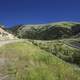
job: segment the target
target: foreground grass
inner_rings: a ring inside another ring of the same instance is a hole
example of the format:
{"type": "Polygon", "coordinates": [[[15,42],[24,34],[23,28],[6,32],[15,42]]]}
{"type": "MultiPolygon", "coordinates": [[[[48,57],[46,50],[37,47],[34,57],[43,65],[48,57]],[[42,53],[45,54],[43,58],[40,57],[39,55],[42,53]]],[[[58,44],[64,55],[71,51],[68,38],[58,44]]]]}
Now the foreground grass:
{"type": "Polygon", "coordinates": [[[29,42],[17,42],[19,43],[14,43],[6,45],[0,48],[0,58],[1,58],[5,59],[5,63],[1,66],[0,67],[0,73],[5,75],[5,74],[9,75],[9,76],[8,80],[80,80],[80,73],[79,69],[65,62],[53,55],[43,50],[42,50],[38,47],[37,47],[29,42]]]}

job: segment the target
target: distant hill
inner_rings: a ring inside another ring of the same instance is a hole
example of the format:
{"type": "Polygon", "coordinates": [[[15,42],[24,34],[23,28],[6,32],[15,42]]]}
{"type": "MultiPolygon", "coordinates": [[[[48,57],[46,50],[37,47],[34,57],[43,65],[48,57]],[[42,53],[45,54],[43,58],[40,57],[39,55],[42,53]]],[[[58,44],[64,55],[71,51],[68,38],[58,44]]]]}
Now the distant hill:
{"type": "Polygon", "coordinates": [[[26,38],[31,39],[35,39],[40,40],[38,39],[42,40],[46,40],[59,39],[68,38],[72,37],[76,35],[80,32],[80,23],[78,22],[58,22],[54,23],[44,24],[30,25],[24,25],[20,24],[22,25],[17,25],[12,28],[13,33],[20,38],[21,38],[28,39],[26,38]]]}

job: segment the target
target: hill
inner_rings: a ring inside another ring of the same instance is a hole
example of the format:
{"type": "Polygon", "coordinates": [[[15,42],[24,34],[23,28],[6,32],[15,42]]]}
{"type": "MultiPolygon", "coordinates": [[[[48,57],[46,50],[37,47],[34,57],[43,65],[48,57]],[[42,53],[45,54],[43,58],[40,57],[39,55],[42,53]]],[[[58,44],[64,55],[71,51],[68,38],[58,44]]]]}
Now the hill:
{"type": "Polygon", "coordinates": [[[54,40],[47,40],[49,41],[41,40],[31,40],[31,42],[35,45],[48,52],[49,52],[54,55],[63,60],[72,64],[78,64],[76,65],[80,66],[80,38],[75,38],[77,39],[71,38],[70,39],[66,39],[54,40]]]}
{"type": "Polygon", "coordinates": [[[12,39],[16,39],[18,37],[16,37],[12,34],[8,32],[8,31],[4,26],[0,26],[0,40],[5,40],[12,39]]]}
{"type": "Polygon", "coordinates": [[[43,40],[50,40],[57,39],[70,38],[74,36],[75,36],[80,33],[80,23],[76,22],[57,22],[55,23],[42,24],[34,25],[21,25],[23,24],[19,25],[18,25],[12,28],[13,33],[20,38],[28,39],[26,38],[30,39],[43,40]]]}
{"type": "Polygon", "coordinates": [[[50,53],[40,49],[40,48],[32,44],[31,42],[27,41],[26,42],[22,42],[12,43],[6,45],[2,47],[0,47],[0,75],[1,73],[4,78],[5,76],[5,80],[80,80],[80,68],[76,66],[70,64],[58,58],[50,53]]]}
{"type": "Polygon", "coordinates": [[[0,27],[0,33],[1,37],[0,39],[4,41],[0,43],[5,46],[0,46],[0,79],[9,80],[80,80],[80,23],[74,22],[58,22],[56,23],[43,24],[33,25],[22,25],[13,26],[15,27],[8,29],[10,28],[5,29],[7,28],[0,27]],[[17,40],[10,40],[8,39],[12,39],[8,36],[10,35],[14,36],[13,35],[13,34],[16,36],[22,39],[20,39],[12,38],[17,40]],[[10,33],[14,33],[12,34],[10,33]],[[8,40],[6,40],[7,38],[8,40]]]}

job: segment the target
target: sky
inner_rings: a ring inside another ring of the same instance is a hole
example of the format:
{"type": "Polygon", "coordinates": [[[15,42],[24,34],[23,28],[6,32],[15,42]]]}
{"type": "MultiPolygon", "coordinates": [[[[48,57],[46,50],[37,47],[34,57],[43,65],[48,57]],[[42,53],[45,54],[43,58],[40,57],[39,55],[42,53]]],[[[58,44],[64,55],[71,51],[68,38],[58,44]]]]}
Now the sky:
{"type": "Polygon", "coordinates": [[[9,27],[14,26],[12,25],[23,24],[43,24],[52,22],[67,21],[75,21],[77,22],[78,21],[79,23],[80,19],[80,0],[0,0],[0,24],[3,24],[9,27]]]}

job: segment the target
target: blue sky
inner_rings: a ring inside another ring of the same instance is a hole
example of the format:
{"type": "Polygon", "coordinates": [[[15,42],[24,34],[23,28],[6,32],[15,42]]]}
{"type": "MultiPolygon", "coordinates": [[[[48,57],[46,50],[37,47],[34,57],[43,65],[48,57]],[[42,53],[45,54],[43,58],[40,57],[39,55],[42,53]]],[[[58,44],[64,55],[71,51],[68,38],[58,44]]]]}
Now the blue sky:
{"type": "Polygon", "coordinates": [[[10,27],[11,26],[18,24],[36,24],[53,22],[60,21],[80,21],[80,0],[0,0],[0,24],[4,24],[10,27]]]}

